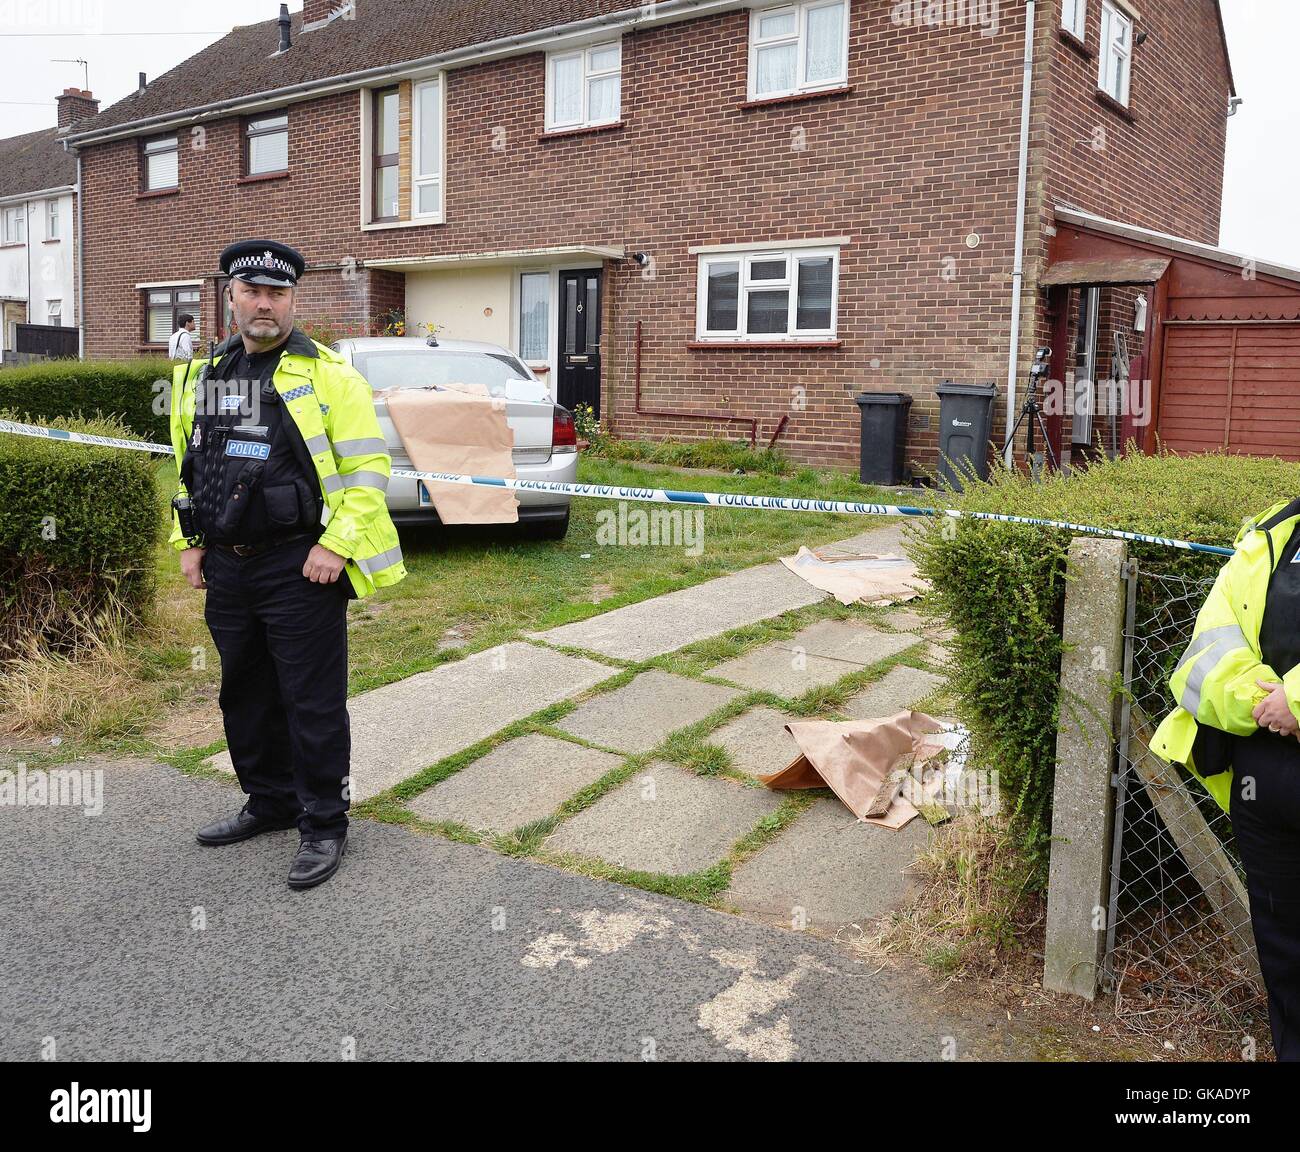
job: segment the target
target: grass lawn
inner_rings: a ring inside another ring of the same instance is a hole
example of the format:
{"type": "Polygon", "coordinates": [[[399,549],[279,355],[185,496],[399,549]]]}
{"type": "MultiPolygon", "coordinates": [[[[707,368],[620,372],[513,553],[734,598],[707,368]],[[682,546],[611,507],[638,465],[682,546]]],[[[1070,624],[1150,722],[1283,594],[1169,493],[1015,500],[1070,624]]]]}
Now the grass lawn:
{"type": "MultiPolygon", "coordinates": [[[[575,497],[570,531],[563,542],[518,541],[508,529],[403,530],[402,543],[409,575],[401,584],[350,606],[350,693],[361,692],[536,630],[576,620],[794,552],[852,535],[882,523],[874,517],[704,508],[702,549],[598,544],[599,513],[616,509],[616,502],[575,497]]],[[[115,660],[92,661],[93,667],[61,670],[62,683],[51,683],[42,730],[89,751],[96,749],[156,753],[220,738],[216,700],[220,664],[202,618],[202,596],[183,583],[173,551],[159,546],[157,611],[147,630],[128,639],[115,660]]],[[[804,470],[783,478],[769,474],[702,475],[587,456],[580,461],[579,479],[584,482],[883,502],[887,496],[846,476],[804,470]]],[[[157,472],[161,516],[175,485],[174,465],[164,461],[157,472]]],[[[632,503],[628,511],[656,506],[632,503]]]]}

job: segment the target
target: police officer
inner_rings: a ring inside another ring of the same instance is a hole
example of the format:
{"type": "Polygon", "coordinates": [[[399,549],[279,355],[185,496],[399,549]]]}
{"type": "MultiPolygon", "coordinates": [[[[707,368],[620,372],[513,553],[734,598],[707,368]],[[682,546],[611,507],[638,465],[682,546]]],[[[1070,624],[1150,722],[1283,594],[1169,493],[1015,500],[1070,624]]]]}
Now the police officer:
{"type": "Polygon", "coordinates": [[[347,709],[346,613],[348,600],[399,582],[405,574],[397,535],[386,510],[385,493],[391,466],[366,380],[335,353],[294,328],[295,287],[306,266],[302,255],[280,242],[253,240],[230,245],[220,256],[236,332],[208,356],[177,367],[172,388],[171,436],[181,474],[171,539],[190,585],[207,590],[205,618],[221,660],[220,702],[231,760],[248,800],[238,813],[197,830],[202,845],[230,845],[273,830],[298,827],[301,841],[287,876],[291,888],[309,888],[337,871],[346,847],[350,742],[347,709]]]}
{"type": "Polygon", "coordinates": [[[1151,749],[1164,759],[1187,766],[1229,815],[1246,877],[1252,927],[1267,998],[1273,1044],[1278,1061],[1300,1061],[1300,503],[1300,499],[1276,504],[1247,521],[1196,620],[1192,638],[1169,682],[1178,706],[1166,716],[1152,738],[1151,749]]]}

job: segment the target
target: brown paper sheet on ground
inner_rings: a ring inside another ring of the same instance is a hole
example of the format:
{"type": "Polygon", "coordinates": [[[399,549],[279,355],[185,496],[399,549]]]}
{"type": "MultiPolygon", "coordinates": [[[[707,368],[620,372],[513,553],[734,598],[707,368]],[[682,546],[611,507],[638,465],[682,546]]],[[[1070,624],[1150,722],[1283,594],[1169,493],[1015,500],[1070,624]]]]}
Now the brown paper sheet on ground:
{"type": "Polygon", "coordinates": [[[904,796],[896,796],[884,817],[866,817],[866,813],[888,776],[900,762],[911,756],[917,766],[942,753],[939,747],[924,740],[926,735],[944,730],[939,721],[922,712],[906,710],[888,717],[840,722],[830,721],[794,721],[784,726],[799,746],[801,754],[780,772],[759,778],[772,790],[790,790],[829,787],[860,820],[895,829],[905,826],[919,812],[904,796]]]}
{"type": "Polygon", "coordinates": [[[838,556],[801,546],[795,557],[782,557],[781,562],[791,571],[815,587],[830,593],[842,604],[865,603],[889,604],[914,599],[929,590],[929,584],[918,576],[915,565],[907,558],[889,554],[881,556],[869,554],[838,556]]]}
{"type": "MultiPolygon", "coordinates": [[[[386,400],[389,414],[415,470],[447,472],[516,479],[512,456],[514,436],[507,422],[504,403],[489,396],[484,386],[472,384],[447,384],[442,391],[425,388],[391,389],[378,393],[386,400]]],[[[518,501],[512,491],[485,486],[427,483],[426,487],[443,524],[518,523],[518,501]]]]}

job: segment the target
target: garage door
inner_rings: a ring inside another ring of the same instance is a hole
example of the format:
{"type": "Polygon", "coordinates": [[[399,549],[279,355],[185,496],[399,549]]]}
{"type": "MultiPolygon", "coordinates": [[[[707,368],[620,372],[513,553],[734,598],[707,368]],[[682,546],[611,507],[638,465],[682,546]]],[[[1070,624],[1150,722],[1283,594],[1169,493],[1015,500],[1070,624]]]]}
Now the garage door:
{"type": "Polygon", "coordinates": [[[1222,449],[1245,454],[1275,456],[1300,461],[1300,325],[1188,326],[1167,327],[1158,429],[1164,446],[1180,452],[1201,452],[1222,449]]]}

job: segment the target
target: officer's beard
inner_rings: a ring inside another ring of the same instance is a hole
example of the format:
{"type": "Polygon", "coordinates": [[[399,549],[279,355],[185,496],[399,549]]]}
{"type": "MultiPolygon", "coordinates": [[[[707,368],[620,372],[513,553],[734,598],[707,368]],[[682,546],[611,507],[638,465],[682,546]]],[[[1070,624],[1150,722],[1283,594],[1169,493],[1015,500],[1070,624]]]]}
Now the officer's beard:
{"type": "Polygon", "coordinates": [[[241,325],[241,331],[250,342],[268,349],[276,346],[287,335],[286,331],[274,317],[256,316],[248,321],[246,325],[241,325]]]}

